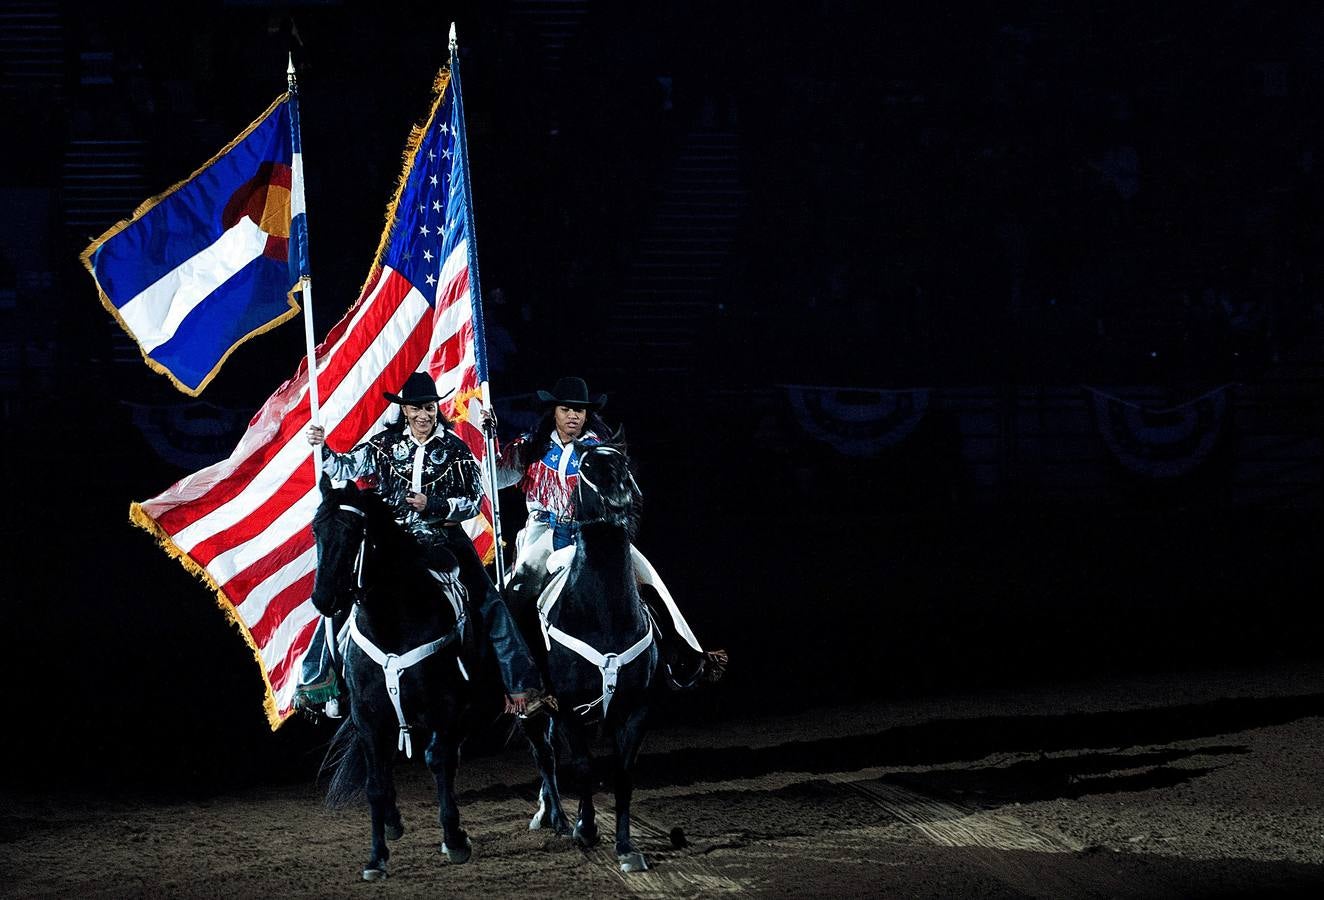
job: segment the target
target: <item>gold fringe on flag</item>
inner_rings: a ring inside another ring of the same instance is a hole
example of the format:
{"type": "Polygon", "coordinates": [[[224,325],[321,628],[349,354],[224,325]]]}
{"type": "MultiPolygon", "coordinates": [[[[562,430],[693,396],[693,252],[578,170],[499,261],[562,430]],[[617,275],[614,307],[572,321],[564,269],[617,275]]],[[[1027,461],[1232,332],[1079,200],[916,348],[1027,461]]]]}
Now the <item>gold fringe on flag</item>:
{"type": "Polygon", "coordinates": [[[144,511],[139,503],[131,503],[129,516],[130,522],[151,534],[166,553],[179,561],[186,570],[205,584],[214,592],[217,602],[228,622],[236,627],[251,650],[261,672],[265,688],[264,708],[270,728],[274,732],[292,715],[294,711],[282,717],[279,712],[274,690],[258,647],[249,630],[243,622],[233,604],[202,566],[176,545],[172,539],[149,514],[144,511]]]}
{"type": "Polygon", "coordinates": [[[434,79],[433,90],[434,96],[427,117],[420,123],[412,126],[402,156],[404,167],[395,187],[392,198],[387,208],[384,228],[368,275],[360,290],[360,295],[354,306],[358,306],[366,295],[367,290],[380,274],[383,258],[390,240],[398,209],[399,202],[413,168],[415,156],[426,134],[427,127],[434,119],[450,77],[449,67],[443,67],[434,79]]]}

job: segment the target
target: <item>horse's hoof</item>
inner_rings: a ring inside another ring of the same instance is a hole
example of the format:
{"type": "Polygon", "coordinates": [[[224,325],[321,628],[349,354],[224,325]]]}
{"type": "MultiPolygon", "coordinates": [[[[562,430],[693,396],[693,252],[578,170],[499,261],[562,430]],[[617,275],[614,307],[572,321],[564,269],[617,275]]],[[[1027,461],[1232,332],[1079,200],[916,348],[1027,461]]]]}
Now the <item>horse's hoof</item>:
{"type": "Polygon", "coordinates": [[[394,841],[399,839],[405,834],[405,829],[402,823],[388,824],[385,827],[385,837],[389,840],[394,841]]]}
{"type": "Polygon", "coordinates": [[[364,869],[362,873],[362,877],[364,881],[377,881],[386,879],[387,875],[386,862],[378,864],[369,863],[364,869]]]}
{"type": "Polygon", "coordinates": [[[443,842],[441,846],[441,851],[446,857],[449,863],[454,864],[463,864],[470,860],[472,853],[472,846],[467,834],[463,839],[462,845],[453,848],[443,842]]]}
{"type": "Polygon", "coordinates": [[[618,855],[618,860],[621,872],[629,872],[648,871],[648,866],[642,853],[633,850],[632,852],[618,855]]]}
{"type": "Polygon", "coordinates": [[[595,846],[598,842],[598,831],[596,825],[586,825],[581,822],[576,824],[572,833],[572,837],[575,843],[583,849],[587,849],[595,846]]]}

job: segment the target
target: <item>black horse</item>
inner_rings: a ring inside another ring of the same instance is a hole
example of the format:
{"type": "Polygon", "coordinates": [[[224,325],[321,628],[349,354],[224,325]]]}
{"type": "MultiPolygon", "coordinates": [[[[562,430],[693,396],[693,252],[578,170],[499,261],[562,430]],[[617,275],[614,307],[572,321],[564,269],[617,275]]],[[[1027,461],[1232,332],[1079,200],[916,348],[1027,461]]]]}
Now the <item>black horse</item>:
{"type": "Polygon", "coordinates": [[[581,524],[579,541],[568,569],[554,577],[541,601],[544,633],[547,637],[547,675],[559,705],[543,729],[530,719],[522,720],[542,781],[539,808],[530,825],[531,830],[549,824],[560,834],[571,833],[559,796],[556,771],[557,734],[566,737],[574,781],[580,800],[578,820],[572,831],[575,842],[586,848],[597,843],[589,723],[600,718],[613,746],[613,786],[616,810],[616,853],[623,872],[647,869],[643,855],[634,848],[630,838],[630,811],[634,767],[643,738],[659,661],[659,650],[651,620],[637,589],[630,545],[640,498],[623,445],[582,446],[575,507],[581,524]]]}
{"type": "Polygon", "coordinates": [[[341,612],[352,601],[348,618],[351,638],[344,649],[344,674],[349,696],[349,715],[334,737],[323,768],[332,770],[327,793],[327,805],[340,808],[365,791],[371,808],[371,851],[362,875],[365,880],[385,879],[390,852],[385,840],[400,838],[404,830],[394,788],[393,763],[398,749],[412,756],[415,733],[426,739],[425,762],[435,776],[444,853],[451,863],[465,863],[471,855],[470,840],[462,828],[454,790],[460,743],[467,727],[466,714],[474,694],[460,654],[467,625],[463,590],[456,577],[458,569],[437,575],[426,566],[423,546],[396,523],[384,501],[376,494],[359,491],[352,483],[338,490],[323,482],[323,501],[312,523],[319,556],[312,601],[324,616],[341,612]]]}

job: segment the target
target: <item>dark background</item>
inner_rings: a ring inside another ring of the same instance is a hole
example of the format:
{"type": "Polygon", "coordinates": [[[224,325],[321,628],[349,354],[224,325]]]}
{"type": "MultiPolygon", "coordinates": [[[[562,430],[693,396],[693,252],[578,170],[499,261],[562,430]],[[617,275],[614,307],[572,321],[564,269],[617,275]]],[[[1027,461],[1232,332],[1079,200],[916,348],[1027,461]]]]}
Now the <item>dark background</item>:
{"type": "MultiPolygon", "coordinates": [[[[525,394],[574,373],[611,397],[605,417],[626,427],[647,501],[640,545],[660,569],[705,643],[730,649],[734,667],[722,686],[666,702],[661,721],[706,721],[791,707],[1151,671],[1185,671],[1319,658],[1321,318],[1320,129],[1324,76],[1320,14],[1303,3],[1015,3],[973,13],[962,4],[492,2],[488,3],[0,3],[0,81],[8,139],[1,144],[0,381],[8,497],[3,543],[8,777],[204,793],[272,777],[308,778],[329,731],[297,721],[269,734],[252,656],[203,587],[127,522],[127,508],[230,450],[244,422],[303,356],[302,330],[294,323],[241,347],[197,404],[149,371],[100,305],[78,252],[142,200],[189,175],[281,93],[288,50],[298,67],[318,333],[324,334],[356,297],[376,248],[409,127],[424,115],[452,20],[462,45],[476,221],[496,393],[513,433],[525,394]],[[1151,408],[1175,408],[1220,389],[1229,402],[1216,443],[1181,475],[1163,476],[1113,457],[1091,417],[1090,385],[1151,408]],[[918,425],[889,445],[861,451],[812,429],[793,398],[812,395],[857,409],[914,388],[928,400],[918,425]],[[174,433],[140,429],[130,404],[152,406],[174,433]]],[[[508,536],[520,525],[522,502],[503,494],[508,536]]]]}

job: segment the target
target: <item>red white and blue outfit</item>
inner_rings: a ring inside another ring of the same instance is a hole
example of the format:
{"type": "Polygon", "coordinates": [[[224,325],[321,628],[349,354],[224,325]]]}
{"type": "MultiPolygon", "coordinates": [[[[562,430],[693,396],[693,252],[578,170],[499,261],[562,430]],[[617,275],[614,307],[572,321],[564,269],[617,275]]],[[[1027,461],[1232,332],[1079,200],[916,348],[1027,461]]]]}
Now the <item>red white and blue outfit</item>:
{"type": "Polygon", "coordinates": [[[573,496],[578,479],[580,452],[576,444],[591,446],[603,443],[597,435],[589,430],[576,441],[563,443],[553,427],[547,450],[540,459],[534,460],[522,468],[520,463],[533,441],[533,435],[527,434],[508,445],[500,454],[498,465],[498,487],[518,485],[524,494],[528,511],[528,520],[517,541],[517,561],[524,552],[523,547],[545,540],[550,541],[550,550],[557,550],[576,542],[579,526],[575,516],[573,496]]]}

